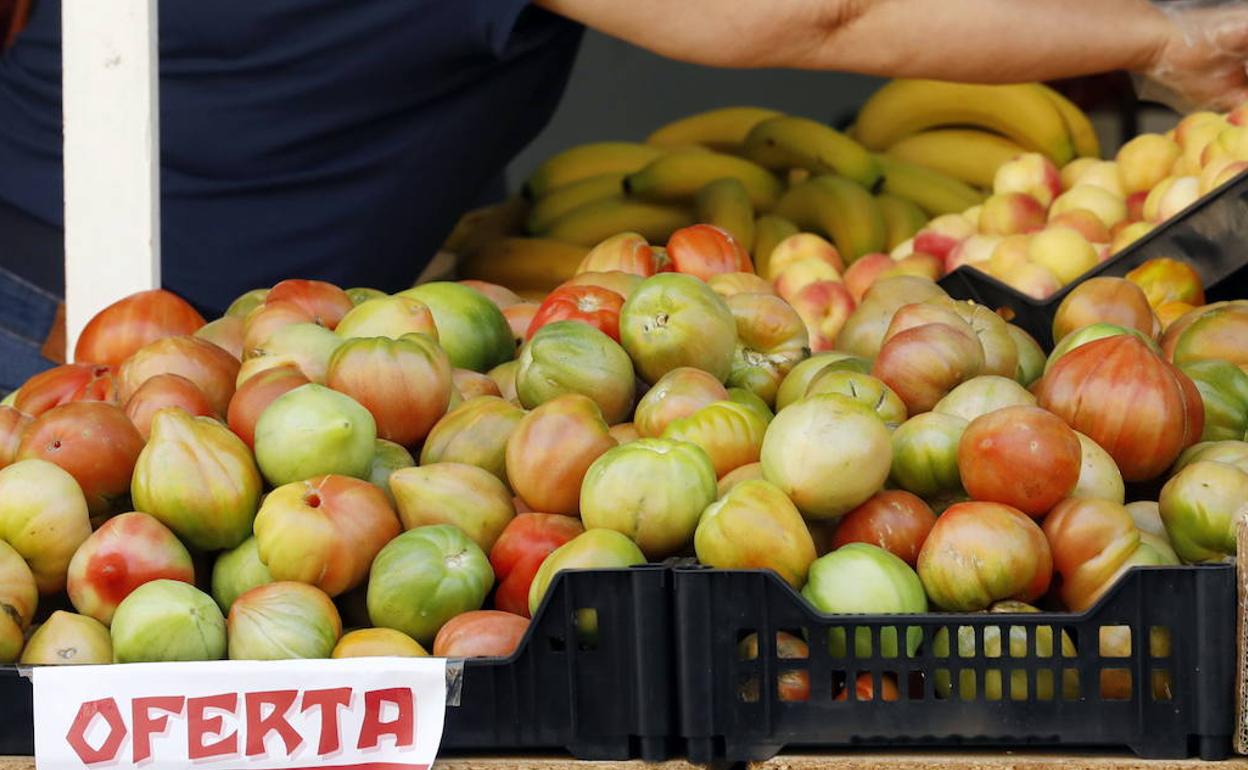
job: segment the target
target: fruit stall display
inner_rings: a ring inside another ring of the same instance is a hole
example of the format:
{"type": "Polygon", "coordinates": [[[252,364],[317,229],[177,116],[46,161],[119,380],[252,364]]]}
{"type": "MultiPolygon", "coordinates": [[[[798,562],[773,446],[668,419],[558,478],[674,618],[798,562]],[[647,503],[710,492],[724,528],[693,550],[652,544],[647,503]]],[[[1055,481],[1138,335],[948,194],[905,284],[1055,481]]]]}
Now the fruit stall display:
{"type": "MultiPolygon", "coordinates": [[[[212,322],[162,289],[132,295],[101,311],[80,335],[71,362],[33,377],[0,406],[0,662],[28,665],[429,655],[468,659],[461,710],[447,710],[447,748],[566,748],[586,758],[664,757],[681,738],[701,760],[719,756],[725,728],[751,724],[730,759],[759,758],[787,744],[836,744],[844,737],[809,728],[833,715],[858,736],[875,737],[892,704],[945,702],[961,722],[907,736],[1062,743],[1059,724],[1113,707],[1124,727],[1100,740],[1153,753],[1225,753],[1231,724],[1234,593],[1230,567],[1237,515],[1248,495],[1248,300],[1205,303],[1200,270],[1179,259],[1151,259],[1123,278],[1076,273],[1051,322],[1052,351],[984,305],[953,299],[936,282],[953,256],[990,237],[1001,251],[1041,242],[1092,244],[1088,216],[1053,214],[1058,189],[1033,186],[1093,147],[1076,113],[1042,86],[1010,88],[993,135],[939,129],[927,84],[908,80],[889,85],[861,111],[851,140],[834,131],[803,154],[808,121],[733,109],[671,125],[640,146],[572,150],[547,163],[525,186],[531,199],[465,219],[457,233],[470,279],[425,283],[393,295],[296,278],[248,292],[212,322]],[[918,170],[924,144],[1005,142],[996,169],[918,170]],[[543,202],[609,175],[614,193],[533,224],[543,202]],[[958,190],[974,208],[990,181],[995,190],[974,220],[908,190],[958,190]],[[499,214],[522,210],[545,240],[498,237],[499,214]],[[1023,207],[1045,214],[1008,235],[985,233],[997,200],[1010,223],[1023,207]],[[1034,728],[983,727],[989,712],[1034,728]],[[1171,727],[1140,741],[1163,714],[1171,727]],[[993,667],[1007,648],[1019,666],[993,667]],[[1032,125],[1044,105],[1052,131],[1032,125]],[[755,708],[795,722],[763,722],[755,708]]],[[[1130,177],[1123,155],[1114,166],[1084,164],[1084,172],[1130,177]]]]}

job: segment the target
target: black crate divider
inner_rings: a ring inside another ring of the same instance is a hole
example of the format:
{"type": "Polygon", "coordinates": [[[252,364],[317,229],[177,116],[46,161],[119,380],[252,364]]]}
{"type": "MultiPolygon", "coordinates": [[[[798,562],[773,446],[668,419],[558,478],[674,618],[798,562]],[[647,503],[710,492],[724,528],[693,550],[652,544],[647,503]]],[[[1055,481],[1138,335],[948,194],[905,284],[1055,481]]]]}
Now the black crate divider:
{"type": "Polygon", "coordinates": [[[1197,201],[1120,253],[1096,267],[1045,300],[1034,299],[977,269],[965,265],[942,278],[939,283],[953,298],[973,300],[994,309],[1007,309],[1013,314],[1011,320],[1033,335],[1047,351],[1058,341],[1052,339],[1052,321],[1062,300],[1082,281],[1095,276],[1122,276],[1149,259],[1163,257],[1183,259],[1191,264],[1201,276],[1210,300],[1243,298],[1248,277],[1248,171],[1197,201]]]}
{"type": "Polygon", "coordinates": [[[681,568],[675,572],[681,734],[692,762],[765,760],[785,749],[888,746],[939,747],[1127,747],[1142,757],[1222,759],[1229,755],[1234,709],[1236,589],[1233,566],[1134,568],[1094,607],[1084,613],[873,615],[828,615],[819,613],[772,572],[681,568]],[[988,657],[982,643],[987,627],[1008,639],[1013,626],[1026,630],[1026,657],[1013,657],[1007,645],[998,657],[988,657]],[[877,694],[884,674],[897,677],[900,699],[856,701],[855,683],[859,673],[870,673],[877,694]],[[1102,657],[1098,639],[1103,626],[1127,626],[1131,635],[1130,657],[1102,657]],[[775,684],[781,671],[805,671],[811,681],[808,701],[782,700],[775,684]],[[1102,700],[1099,679],[1106,668],[1131,675],[1131,694],[1124,700],[1102,700]],[[779,630],[805,636],[811,648],[807,659],[778,658],[775,638],[779,630]],[[869,629],[872,655],[857,658],[851,641],[844,657],[832,657],[829,640],[859,638],[856,629],[869,629]],[[1045,627],[1055,644],[1059,630],[1071,636],[1078,654],[1073,657],[1039,655],[1045,627]],[[885,658],[880,633],[903,633],[922,633],[922,642],[912,655],[904,645],[885,658]],[[947,656],[938,656],[932,641],[942,629],[954,640],[962,627],[973,629],[974,650],[951,643],[947,656]],[[740,659],[739,640],[757,632],[760,652],[755,659],[740,659]],[[1028,698],[1015,700],[1011,673],[1025,670],[1028,698]],[[1153,689],[1154,675],[1169,678],[1170,698],[1153,689]],[[988,700],[986,685],[992,677],[1001,684],[1000,700],[988,700]],[[848,701],[834,701],[833,691],[842,681],[850,690],[848,701]],[[1078,693],[1066,689],[1067,670],[1078,672],[1078,693]],[[1168,645],[1152,641],[1154,627],[1167,629],[1168,645]],[[936,687],[937,672],[947,672],[952,688],[936,687]],[[1038,699],[1044,682],[1051,684],[1051,699],[1038,699]],[[974,682],[974,693],[961,690],[964,678],[974,682]]]}
{"type": "MultiPolygon", "coordinates": [[[[509,659],[468,659],[464,665],[459,706],[447,707],[441,749],[443,754],[566,751],[580,759],[662,761],[672,756],[676,731],[672,645],[671,570],[658,564],[625,569],[588,571],[570,570],[558,574],[518,650],[509,659]],[[578,631],[577,610],[595,611],[598,634],[587,633],[583,623],[578,631]]],[[[5,720],[0,725],[0,755],[30,756],[34,750],[31,682],[11,666],[0,669],[0,702],[5,720]]]]}

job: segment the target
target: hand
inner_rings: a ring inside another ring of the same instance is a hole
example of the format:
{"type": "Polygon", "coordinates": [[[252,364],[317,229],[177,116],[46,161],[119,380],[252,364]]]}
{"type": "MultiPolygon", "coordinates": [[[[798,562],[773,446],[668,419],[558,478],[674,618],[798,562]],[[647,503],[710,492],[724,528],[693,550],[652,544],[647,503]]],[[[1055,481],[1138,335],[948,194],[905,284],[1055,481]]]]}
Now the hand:
{"type": "Polygon", "coordinates": [[[1248,101],[1248,5],[1237,2],[1223,3],[1216,0],[1173,0],[1156,6],[1171,20],[1172,33],[1159,49],[1150,68],[1141,74],[1148,80],[1140,88],[1140,97],[1163,102],[1183,112],[1202,108],[1226,111],[1248,101]]]}

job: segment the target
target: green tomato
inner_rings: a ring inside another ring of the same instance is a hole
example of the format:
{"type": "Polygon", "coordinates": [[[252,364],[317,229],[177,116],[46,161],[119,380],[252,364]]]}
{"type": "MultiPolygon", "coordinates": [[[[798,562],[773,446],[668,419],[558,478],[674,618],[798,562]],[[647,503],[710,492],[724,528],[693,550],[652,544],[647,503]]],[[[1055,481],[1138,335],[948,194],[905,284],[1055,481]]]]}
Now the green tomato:
{"type": "Polygon", "coordinates": [[[1248,497],[1248,473],[1232,465],[1211,461],[1196,461],[1185,467],[1165,484],[1159,498],[1159,511],[1174,552],[1187,563],[1219,562],[1236,553],[1235,522],[1239,511],[1248,497]]]}
{"type": "Polygon", "coordinates": [[[376,447],[376,424],[372,415],[354,399],[320,385],[311,383],[296,388],[278,397],[260,414],[255,433],[255,456],[263,476],[274,487],[323,475],[335,474],[367,479],[376,447]]]}
{"type": "Polygon", "coordinates": [[[117,606],[110,628],[115,662],[121,663],[220,660],[226,653],[226,622],[220,610],[211,597],[189,584],[174,580],[160,579],[140,585],[117,606]]]}
{"type": "Polygon", "coordinates": [[[228,613],[235,600],[240,596],[253,588],[273,582],[273,578],[264,563],[260,559],[256,539],[253,535],[234,549],[221,552],[217,557],[212,570],[211,585],[212,595],[223,613],[228,613]]]}
{"type": "MultiPolygon", "coordinates": [[[[531,584],[528,598],[531,617],[536,617],[543,600],[557,573],[563,570],[624,568],[645,563],[645,557],[636,544],[625,535],[610,529],[589,529],[551,552],[542,562],[531,584]]],[[[585,627],[588,619],[582,616],[577,618],[578,628],[593,636],[598,629],[585,627]]]]}
{"type": "Polygon", "coordinates": [[[926,499],[947,495],[959,495],[962,491],[957,459],[958,444],[969,422],[957,416],[935,411],[914,416],[897,428],[892,435],[893,460],[890,471],[890,480],[896,486],[926,499]]]}
{"type": "Polygon", "coordinates": [[[632,363],[627,353],[610,337],[593,326],[576,321],[560,321],[542,326],[521,352],[516,377],[516,391],[522,404],[531,409],[562,395],[573,393],[583,395],[596,402],[608,424],[613,425],[627,420],[633,409],[635,392],[635,378],[632,363]]]}
{"type": "Polygon", "coordinates": [[[1248,373],[1228,361],[1217,359],[1209,359],[1184,363],[1179,368],[1192,379],[1200,393],[1205,413],[1204,429],[1201,437],[1201,441],[1242,440],[1248,437],[1248,373]]]}
{"type": "Polygon", "coordinates": [[[468,286],[452,282],[433,282],[420,285],[402,292],[398,295],[418,300],[426,304],[432,312],[437,329],[439,342],[455,367],[481,372],[485,372],[515,356],[515,342],[510,326],[500,310],[489,298],[468,286]]]}

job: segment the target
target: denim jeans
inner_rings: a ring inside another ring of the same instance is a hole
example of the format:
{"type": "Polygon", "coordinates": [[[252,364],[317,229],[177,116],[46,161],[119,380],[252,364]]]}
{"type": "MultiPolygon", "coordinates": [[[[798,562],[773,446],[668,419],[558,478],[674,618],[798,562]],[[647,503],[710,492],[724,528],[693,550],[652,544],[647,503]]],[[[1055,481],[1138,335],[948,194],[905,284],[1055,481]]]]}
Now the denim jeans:
{"type": "Polygon", "coordinates": [[[54,321],[59,302],[59,298],[0,267],[0,395],[17,389],[31,375],[56,365],[41,355],[42,346],[54,321]]]}

